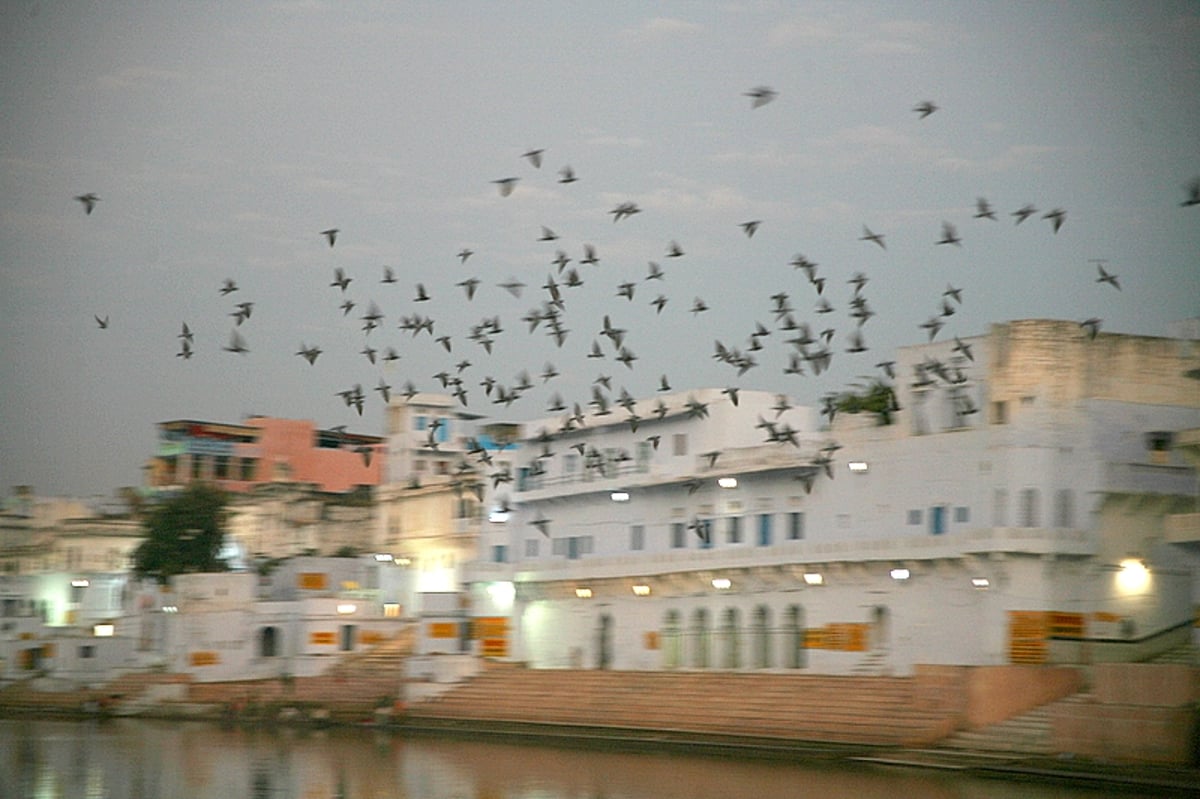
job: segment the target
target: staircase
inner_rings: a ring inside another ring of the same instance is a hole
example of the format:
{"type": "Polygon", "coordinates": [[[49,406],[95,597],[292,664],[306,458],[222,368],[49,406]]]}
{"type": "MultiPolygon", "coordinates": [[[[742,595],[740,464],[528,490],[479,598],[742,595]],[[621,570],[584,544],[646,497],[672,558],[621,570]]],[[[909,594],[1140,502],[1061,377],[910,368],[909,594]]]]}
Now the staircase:
{"type": "Polygon", "coordinates": [[[928,746],[950,733],[954,720],[940,711],[921,707],[912,678],[712,672],[653,672],[553,669],[489,668],[463,685],[433,699],[409,706],[407,718],[410,725],[494,729],[508,725],[533,725],[544,728],[755,737],[794,742],[816,742],[877,746],[928,746]]]}

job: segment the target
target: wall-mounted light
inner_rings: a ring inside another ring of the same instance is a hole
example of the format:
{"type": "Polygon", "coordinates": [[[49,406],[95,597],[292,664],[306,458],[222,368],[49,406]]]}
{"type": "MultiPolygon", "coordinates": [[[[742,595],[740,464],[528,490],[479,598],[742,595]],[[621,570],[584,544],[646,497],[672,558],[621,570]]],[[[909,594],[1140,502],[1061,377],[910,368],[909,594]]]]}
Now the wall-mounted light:
{"type": "Polygon", "coordinates": [[[613,491],[610,495],[610,499],[615,502],[627,502],[630,498],[630,494],[626,491],[613,491]]]}
{"type": "Polygon", "coordinates": [[[858,473],[864,473],[868,471],[868,463],[864,461],[848,461],[848,467],[851,472],[858,473]]]}
{"type": "Polygon", "coordinates": [[[803,576],[804,581],[807,585],[814,586],[819,586],[824,584],[824,579],[822,574],[818,572],[806,572],[803,576]]]}
{"type": "Polygon", "coordinates": [[[396,565],[401,566],[407,566],[411,565],[411,559],[407,557],[397,557],[394,561],[396,565]]]}
{"type": "Polygon", "coordinates": [[[640,597],[649,596],[651,592],[650,586],[645,584],[636,584],[632,586],[632,590],[635,595],[640,597]]]}
{"type": "Polygon", "coordinates": [[[575,590],[576,597],[582,599],[590,599],[593,595],[592,589],[585,587],[577,587],[575,590]]]}
{"type": "Polygon", "coordinates": [[[980,590],[987,590],[990,586],[990,582],[987,578],[978,577],[972,578],[971,582],[973,587],[980,590]]]}
{"type": "Polygon", "coordinates": [[[357,608],[355,604],[351,603],[341,603],[343,604],[338,604],[336,609],[338,614],[347,615],[355,613],[357,608]]]}
{"type": "Polygon", "coordinates": [[[71,586],[78,588],[88,587],[90,583],[88,579],[71,579],[71,586]]]}
{"type": "Polygon", "coordinates": [[[722,488],[729,489],[736,488],[738,485],[738,480],[734,477],[722,477],[718,479],[718,486],[722,488]]]}
{"type": "Polygon", "coordinates": [[[1136,594],[1144,592],[1148,588],[1150,581],[1150,573],[1143,561],[1135,558],[1127,558],[1120,563],[1120,568],[1116,576],[1116,583],[1119,590],[1125,594],[1136,594]]]}
{"type": "Polygon", "coordinates": [[[178,613],[178,607],[174,605],[166,605],[161,608],[163,613],[178,613]]]}
{"type": "Polygon", "coordinates": [[[501,509],[492,509],[489,513],[488,518],[489,522],[496,523],[503,523],[508,521],[510,515],[509,512],[501,509]]]}
{"type": "Polygon", "coordinates": [[[712,585],[715,589],[722,590],[726,590],[730,588],[732,584],[730,578],[715,578],[710,581],[712,585]]]}
{"type": "Polygon", "coordinates": [[[890,575],[893,580],[900,581],[908,580],[911,575],[909,569],[901,567],[891,569],[890,575]]]}
{"type": "Polygon", "coordinates": [[[376,553],[373,558],[378,562],[389,562],[394,561],[393,555],[386,553],[376,553]]]}
{"type": "Polygon", "coordinates": [[[94,625],[93,630],[93,635],[96,637],[113,637],[115,630],[114,625],[110,623],[103,623],[94,625]]]}

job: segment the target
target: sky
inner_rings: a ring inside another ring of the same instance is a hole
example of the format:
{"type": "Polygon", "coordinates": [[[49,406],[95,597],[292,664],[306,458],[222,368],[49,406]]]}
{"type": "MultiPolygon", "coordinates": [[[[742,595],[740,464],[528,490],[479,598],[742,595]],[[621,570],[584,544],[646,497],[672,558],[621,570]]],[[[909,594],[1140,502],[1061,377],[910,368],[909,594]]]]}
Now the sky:
{"type": "Polygon", "coordinates": [[[1200,315],[1200,206],[1181,206],[1200,171],[1200,6],[1193,2],[1119,3],[841,2],[114,2],[10,3],[0,30],[0,440],[0,490],[27,483],[41,495],[98,496],[141,481],[141,468],[156,448],[156,422],[182,418],[236,422],[251,414],[313,419],[316,425],[382,435],[385,415],[378,383],[442,392],[438,372],[460,374],[469,410],[503,422],[542,418],[553,395],[586,405],[600,376],[637,397],[653,397],[664,374],[674,391],[730,386],[780,392],[808,405],[871,374],[899,348],[928,340],[921,323],[939,314],[948,285],[963,292],[937,341],[985,334],[990,324],[1019,318],[1102,319],[1104,331],[1163,336],[1176,321],[1200,315]],[[786,292],[795,320],[833,331],[829,370],[787,375],[790,352],[770,297],[786,292]],[[573,267],[583,285],[560,289],[563,344],[521,319],[550,300],[547,278],[561,284],[573,267]],[[861,271],[872,316],[860,329],[868,351],[850,354],[852,276],[861,271]],[[746,372],[712,357],[717,341],[748,354],[758,322],[769,329],[746,372]],[[480,383],[514,386],[525,370],[535,384],[510,404],[495,404],[480,383]],[[818,289],[792,261],[811,260],[833,312],[817,313],[818,289]],[[606,315],[636,359],[627,368],[604,329],[606,315]],[[367,396],[361,417],[337,395],[359,384],[367,396]],[[469,334],[486,320],[499,320],[489,351],[469,334]],[[434,320],[434,334],[399,328],[414,313],[434,320]],[[383,314],[381,327],[365,334],[362,316],[373,301],[383,314]],[[364,347],[397,350],[399,361],[371,364],[364,347]],[[178,357],[182,323],[193,332],[192,358],[178,357]],[[777,93],[758,108],[748,93],[765,85],[777,93]],[[295,354],[302,344],[323,350],[313,365],[295,354]],[[236,302],[254,302],[251,317],[235,325],[236,302]],[[236,328],[250,352],[224,352],[236,328]],[[1011,213],[1029,203],[1039,211],[1018,226],[1011,213]],[[978,197],[986,199],[997,219],[976,218],[978,197]],[[640,212],[615,220],[611,210],[632,202],[640,212]],[[353,280],[344,292],[331,284],[337,268],[353,280]],[[865,226],[884,235],[885,248],[863,239],[865,226]],[[1097,281],[1099,260],[1121,287],[1097,281]],[[1057,234],[1044,213],[1067,211],[1057,234]],[[962,241],[939,244],[948,221],[962,241]],[[572,260],[561,274],[553,262],[559,249],[572,260]],[[493,181],[519,178],[507,197],[493,181]],[[938,109],[924,117],[913,109],[929,100],[938,109]],[[76,196],[98,196],[90,215],[76,196]],[[540,169],[522,154],[543,149],[540,169]],[[459,283],[479,280],[473,300],[459,283]],[[519,297],[499,284],[524,282],[519,297]],[[599,261],[581,265],[589,244],[599,261]],[[332,248],[321,231],[340,230],[332,248]],[[559,182],[568,164],[578,180],[559,182]],[[605,357],[587,358],[595,340],[605,357]]]}

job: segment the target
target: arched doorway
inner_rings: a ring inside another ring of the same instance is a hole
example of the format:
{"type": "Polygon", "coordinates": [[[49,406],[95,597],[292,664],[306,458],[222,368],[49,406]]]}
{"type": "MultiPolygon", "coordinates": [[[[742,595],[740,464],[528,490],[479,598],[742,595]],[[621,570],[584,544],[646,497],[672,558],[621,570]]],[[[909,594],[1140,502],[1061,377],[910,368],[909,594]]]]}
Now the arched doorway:
{"type": "Polygon", "coordinates": [[[887,651],[890,638],[890,611],[886,606],[877,605],[872,608],[871,625],[871,651],[887,651]]]}
{"type": "Polygon", "coordinates": [[[740,611],[735,608],[727,608],[723,615],[721,629],[721,637],[723,645],[722,668],[736,669],[741,667],[740,636],[740,611]]]}
{"type": "Polygon", "coordinates": [[[770,609],[764,605],[760,605],[755,608],[752,623],[752,639],[753,667],[760,669],[770,668],[771,664],[770,617],[770,609]]]}
{"type": "Polygon", "coordinates": [[[667,669],[674,669],[682,665],[682,637],[680,613],[676,610],[669,610],[665,615],[663,630],[663,666],[667,669]]]}
{"type": "Polygon", "coordinates": [[[710,635],[708,610],[699,607],[693,614],[690,635],[691,650],[690,665],[695,668],[709,668],[709,651],[710,635]]]}
{"type": "Polygon", "coordinates": [[[612,663],[612,636],[613,618],[608,614],[602,614],[598,620],[596,648],[597,656],[596,662],[597,668],[602,670],[610,668],[612,663]]]}
{"type": "Polygon", "coordinates": [[[784,628],[785,652],[785,665],[789,668],[805,668],[807,664],[807,656],[805,642],[805,614],[801,605],[791,605],[786,609],[784,628]]]}
{"type": "Polygon", "coordinates": [[[278,628],[272,626],[268,626],[261,629],[259,635],[259,656],[265,658],[275,657],[278,655],[279,643],[279,635],[278,628]]]}

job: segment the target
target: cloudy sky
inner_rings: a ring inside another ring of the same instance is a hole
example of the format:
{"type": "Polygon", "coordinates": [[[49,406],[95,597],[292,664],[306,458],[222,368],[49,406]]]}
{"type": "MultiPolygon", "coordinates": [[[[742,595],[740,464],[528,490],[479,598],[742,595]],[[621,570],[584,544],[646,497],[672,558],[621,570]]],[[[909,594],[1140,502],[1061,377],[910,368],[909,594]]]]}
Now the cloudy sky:
{"type": "Polygon", "coordinates": [[[304,418],[365,433],[383,432],[379,382],[441,391],[435,373],[461,370],[470,410],[507,421],[542,417],[553,393],[585,404],[600,374],[636,396],[653,396],[664,373],[675,390],[728,386],[784,392],[811,405],[927,335],[918,325],[938,313],[948,284],[962,289],[962,303],[938,339],[982,335],[991,323],[1016,318],[1102,319],[1108,331],[1166,336],[1173,321],[1200,315],[1200,206],[1180,207],[1200,169],[1200,8],[1193,2],[970,3],[966,2],[374,3],[308,2],[10,3],[0,33],[0,447],[0,487],[31,483],[40,494],[91,496],[138,482],[162,419],[238,420],[252,413],[304,418]],[[771,308],[779,291],[814,330],[834,329],[832,367],[821,376],[784,374],[791,350],[771,308]],[[584,285],[562,289],[563,345],[522,321],[574,267],[584,285]],[[850,277],[858,271],[874,316],[861,328],[868,352],[848,355],[850,277]],[[711,357],[715,340],[747,352],[757,322],[771,329],[746,374],[711,357]],[[536,385],[510,405],[495,405],[479,384],[487,377],[511,387],[526,369],[536,385]],[[798,254],[816,263],[832,313],[817,314],[817,288],[790,264],[798,254]],[[606,313],[638,359],[627,369],[601,331],[606,313]],[[239,301],[255,303],[239,330],[250,353],[226,353],[239,301]],[[491,354],[469,337],[473,327],[497,316],[491,354]],[[357,383],[368,396],[361,418],[336,395],[357,383]],[[403,316],[433,318],[435,335],[400,330],[403,316]],[[384,315],[381,329],[364,334],[361,317],[373,300],[384,315]],[[195,333],[193,358],[176,357],[183,322],[195,333]],[[1097,281],[1097,259],[1119,277],[1120,291],[1097,281]],[[373,366],[362,352],[367,345],[401,359],[373,366]],[[757,109],[747,93],[760,85],[779,94],[757,109]],[[944,221],[955,226],[962,245],[938,245],[944,221]],[[324,350],[313,366],[295,354],[302,343],[324,350]],[[1068,214],[1057,235],[1043,214],[1057,207],[1068,214]],[[862,239],[864,224],[885,236],[886,250],[862,239]],[[634,202],[641,212],[614,222],[610,210],[634,202]],[[996,209],[996,221],[975,217],[980,196],[996,209]],[[1028,203],[1039,212],[1018,226],[1011,213],[1028,203]],[[353,280],[344,293],[330,284],[338,267],[353,280]],[[512,279],[527,284],[519,298],[498,285],[512,279]],[[538,376],[549,361],[562,375],[546,383],[538,376]],[[572,260],[561,275],[552,262],[560,249],[572,260]],[[939,108],[924,119],[912,109],[925,100],[939,108]],[[506,198],[493,180],[520,178],[506,198]],[[99,196],[90,216],[75,196],[99,196]],[[663,268],[662,280],[645,280],[652,260],[663,268]],[[540,169],[520,156],[543,148],[540,169]],[[632,300],[617,295],[624,282],[636,283],[632,300]],[[479,279],[472,301],[458,283],[479,279]],[[599,263],[579,264],[590,243],[599,263]],[[586,358],[595,339],[606,357],[586,358]],[[558,182],[568,164],[579,180],[558,182]],[[671,240],[686,254],[666,258],[671,240]],[[340,230],[333,248],[320,233],[340,230]],[[760,220],[752,238],[739,225],[760,220]],[[544,225],[560,238],[540,242],[544,225]],[[226,278],[240,290],[221,296],[226,278]]]}

